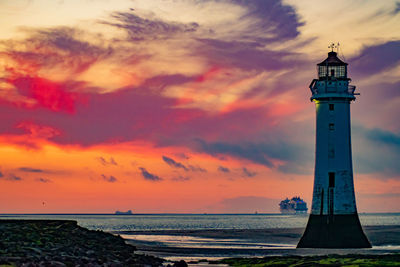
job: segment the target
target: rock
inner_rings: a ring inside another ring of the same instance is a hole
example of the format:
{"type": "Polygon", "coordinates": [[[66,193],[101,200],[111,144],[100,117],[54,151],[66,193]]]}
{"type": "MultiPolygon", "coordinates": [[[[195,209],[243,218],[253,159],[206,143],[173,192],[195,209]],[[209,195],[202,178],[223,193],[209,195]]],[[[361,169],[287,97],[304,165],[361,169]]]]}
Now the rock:
{"type": "Polygon", "coordinates": [[[135,247],[126,243],[121,237],[100,231],[92,231],[79,226],[75,221],[47,220],[0,220],[0,263],[4,262],[18,266],[130,266],[161,266],[163,260],[155,257],[142,255],[134,255],[135,247]]]}
{"type": "Polygon", "coordinates": [[[173,266],[176,267],[188,267],[188,264],[183,260],[178,261],[180,262],[175,262],[173,266]]]}
{"type": "Polygon", "coordinates": [[[38,248],[34,247],[26,247],[26,249],[31,250],[31,251],[36,253],[40,255],[42,254],[42,250],[38,248]]]}

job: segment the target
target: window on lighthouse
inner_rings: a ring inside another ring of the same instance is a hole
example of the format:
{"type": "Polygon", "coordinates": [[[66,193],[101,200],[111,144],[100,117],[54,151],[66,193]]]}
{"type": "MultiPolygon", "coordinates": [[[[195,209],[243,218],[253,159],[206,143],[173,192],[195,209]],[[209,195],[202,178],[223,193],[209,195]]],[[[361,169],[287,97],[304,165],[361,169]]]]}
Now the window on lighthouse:
{"type": "Polygon", "coordinates": [[[346,66],[319,66],[319,77],[322,78],[328,76],[331,78],[337,78],[341,79],[346,77],[346,66]]]}
{"type": "Polygon", "coordinates": [[[320,78],[328,76],[327,75],[327,67],[325,66],[319,66],[318,69],[318,74],[320,78]]]}
{"type": "Polygon", "coordinates": [[[334,172],[330,172],[328,173],[329,179],[329,187],[331,188],[335,187],[335,174],[334,172]]]}

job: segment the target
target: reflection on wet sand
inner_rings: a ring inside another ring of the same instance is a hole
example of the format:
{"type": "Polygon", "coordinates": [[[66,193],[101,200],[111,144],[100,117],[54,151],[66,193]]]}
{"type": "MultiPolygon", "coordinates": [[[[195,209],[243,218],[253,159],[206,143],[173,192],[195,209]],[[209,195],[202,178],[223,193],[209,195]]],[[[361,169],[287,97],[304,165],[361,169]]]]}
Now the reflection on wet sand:
{"type": "Polygon", "coordinates": [[[187,260],[193,260],[206,259],[210,260],[231,257],[254,257],[271,256],[294,255],[306,256],[307,255],[317,255],[336,254],[340,255],[349,254],[376,254],[400,252],[400,226],[368,226],[364,228],[373,245],[373,249],[296,249],[296,246],[303,230],[302,228],[280,229],[234,229],[212,230],[169,230],[147,231],[125,231],[120,235],[126,239],[128,243],[135,245],[138,249],[138,253],[150,254],[170,260],[182,259],[187,260]]]}

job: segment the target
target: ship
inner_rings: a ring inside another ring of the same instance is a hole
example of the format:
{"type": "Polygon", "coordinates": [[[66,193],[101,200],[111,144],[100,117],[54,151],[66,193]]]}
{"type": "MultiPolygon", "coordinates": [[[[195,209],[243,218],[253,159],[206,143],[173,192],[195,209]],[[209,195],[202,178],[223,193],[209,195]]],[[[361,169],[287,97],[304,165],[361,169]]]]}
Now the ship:
{"type": "Polygon", "coordinates": [[[133,214],[131,210],[126,211],[125,212],[123,211],[117,211],[116,210],[115,215],[132,215],[133,214]]]}
{"type": "Polygon", "coordinates": [[[289,200],[287,197],[286,199],[281,201],[280,204],[279,203],[281,213],[286,214],[303,214],[307,213],[308,209],[307,207],[307,203],[302,199],[298,196],[292,197],[293,198],[289,200]]]}

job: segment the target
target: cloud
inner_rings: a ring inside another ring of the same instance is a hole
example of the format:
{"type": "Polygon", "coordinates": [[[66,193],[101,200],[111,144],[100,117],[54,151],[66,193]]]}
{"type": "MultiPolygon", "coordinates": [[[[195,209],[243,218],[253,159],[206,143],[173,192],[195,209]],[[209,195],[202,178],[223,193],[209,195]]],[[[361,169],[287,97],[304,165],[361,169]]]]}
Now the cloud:
{"type": "Polygon", "coordinates": [[[14,181],[22,181],[23,179],[19,176],[17,176],[13,174],[9,174],[9,176],[5,178],[7,179],[5,180],[14,181]]]}
{"type": "MultiPolygon", "coordinates": [[[[5,112],[10,115],[5,119],[0,127],[1,132],[7,132],[13,134],[20,134],[19,127],[15,126],[17,121],[26,121],[26,117],[33,121],[40,121],[48,125],[41,125],[42,130],[44,126],[53,125],[48,129],[59,129],[55,133],[48,131],[43,131],[57,143],[71,143],[84,145],[99,144],[110,140],[119,141],[127,141],[146,137],[152,139],[153,136],[164,131],[164,136],[170,133],[173,130],[163,122],[168,121],[174,124],[178,124],[179,118],[185,112],[172,109],[176,101],[159,95],[149,94],[140,89],[136,90],[127,89],[117,92],[102,94],[93,93],[89,95],[89,102],[87,106],[77,111],[76,116],[67,116],[57,113],[34,109],[25,110],[24,106],[6,105],[0,105],[0,112],[5,112]],[[148,103],[154,103],[154,105],[148,105],[148,103]],[[143,118],[148,118],[144,122],[143,118]]],[[[28,129],[37,132],[36,129],[31,127],[28,129]]]]}
{"type": "Polygon", "coordinates": [[[399,151],[400,153],[400,134],[396,134],[392,132],[383,130],[381,129],[376,128],[374,129],[368,130],[366,133],[366,137],[370,140],[377,143],[384,145],[389,146],[399,151]]]}
{"type": "Polygon", "coordinates": [[[41,69],[45,69],[58,68],[72,74],[78,74],[84,72],[102,56],[110,55],[111,51],[109,47],[105,48],[79,39],[82,37],[89,39],[101,41],[101,35],[97,34],[93,36],[88,32],[83,31],[76,28],[68,27],[54,27],[52,28],[43,28],[39,29],[25,28],[24,30],[29,36],[23,41],[19,41],[11,40],[6,43],[7,52],[7,56],[16,62],[21,63],[22,70],[30,71],[35,73],[41,69]]]}
{"type": "MultiPolygon", "coordinates": [[[[72,53],[69,55],[83,55],[90,58],[95,59],[106,51],[110,51],[107,49],[103,49],[100,47],[85,41],[79,40],[79,36],[84,36],[90,34],[87,32],[85,32],[76,28],[68,27],[53,27],[55,28],[41,29],[33,32],[33,36],[28,39],[35,45],[39,45],[56,48],[62,51],[72,53]]],[[[101,39],[101,36],[97,34],[96,36],[97,40],[101,39]]]]}
{"type": "Polygon", "coordinates": [[[231,155],[237,157],[243,158],[269,167],[273,166],[272,162],[268,159],[266,153],[258,146],[254,144],[243,145],[226,143],[222,142],[208,143],[202,140],[197,140],[200,146],[199,149],[204,152],[213,155],[222,154],[231,155]]]}
{"type": "Polygon", "coordinates": [[[396,14],[400,13],[400,2],[396,2],[396,7],[393,12],[393,15],[398,15],[396,14]]]}
{"type": "Polygon", "coordinates": [[[103,157],[97,157],[96,159],[104,166],[110,165],[114,165],[116,166],[118,165],[116,161],[115,161],[113,157],[109,157],[111,158],[107,161],[108,160],[103,157]]]}
{"type": "MultiPolygon", "coordinates": [[[[286,150],[290,150],[289,156],[275,156],[279,158],[289,161],[297,158],[298,154],[295,150],[300,145],[294,145],[287,141],[276,144],[269,144],[265,142],[257,142],[264,134],[272,137],[280,134],[270,126],[268,111],[264,108],[252,107],[219,113],[208,114],[204,111],[198,109],[180,108],[175,107],[178,100],[151,93],[145,90],[128,88],[120,91],[101,94],[92,93],[88,95],[88,104],[83,108],[78,109],[75,116],[66,116],[62,114],[37,110],[27,110],[14,106],[0,105],[0,112],[11,114],[5,118],[0,126],[0,132],[6,132],[19,136],[21,131],[15,127],[15,122],[28,117],[33,121],[40,121],[42,125],[41,129],[45,126],[58,131],[43,131],[45,136],[51,138],[52,142],[59,144],[77,144],[85,147],[95,144],[141,140],[154,143],[160,146],[175,146],[186,147],[219,156],[228,155],[247,159],[268,166],[273,165],[268,156],[276,157],[272,154],[284,154],[286,150]],[[249,138],[253,139],[255,143],[237,142],[249,138]],[[208,139],[223,140],[223,142],[209,142],[208,139]],[[202,141],[193,143],[193,138],[197,138],[202,141]],[[228,137],[226,131],[231,133],[228,137]]],[[[103,157],[108,163],[112,160],[103,157]]]]}
{"type": "Polygon", "coordinates": [[[96,33],[93,37],[89,32],[69,27],[54,27],[37,29],[25,28],[26,38],[22,40],[10,40],[2,43],[4,50],[0,54],[0,58],[4,64],[0,78],[0,84],[7,85],[7,93],[0,93],[0,97],[17,105],[32,109],[40,107],[56,112],[73,114],[76,110],[76,104],[86,102],[78,91],[82,91],[83,87],[88,90],[88,83],[81,79],[73,79],[90,69],[99,59],[103,60],[112,54],[111,48],[89,43],[80,39],[90,39],[100,43],[107,43],[100,41],[101,35],[96,33]]]}
{"type": "Polygon", "coordinates": [[[240,68],[247,71],[255,70],[259,71],[263,71],[267,70],[274,71],[294,68],[304,64],[304,60],[300,60],[298,56],[289,51],[276,51],[265,49],[261,49],[262,43],[249,43],[245,41],[229,41],[214,39],[198,38],[199,43],[198,52],[210,60],[214,64],[219,64],[224,61],[224,65],[240,68]]]}
{"type": "Polygon", "coordinates": [[[29,173],[34,173],[51,174],[64,174],[68,173],[64,170],[45,169],[43,169],[30,167],[24,166],[17,169],[17,170],[22,172],[29,173]]]}
{"type": "Polygon", "coordinates": [[[219,166],[218,169],[218,171],[226,173],[229,173],[230,172],[229,168],[223,166],[219,166]]]}
{"type": "Polygon", "coordinates": [[[74,84],[67,82],[57,82],[37,76],[19,75],[12,79],[8,79],[8,83],[17,89],[20,96],[19,105],[25,106],[26,108],[31,109],[37,107],[42,107],[50,110],[54,112],[61,112],[74,113],[76,103],[80,97],[78,93],[74,92],[69,92],[68,88],[73,88],[74,84]]]}
{"type": "Polygon", "coordinates": [[[202,172],[207,172],[207,170],[201,167],[197,166],[190,165],[190,164],[186,166],[179,162],[177,162],[171,158],[164,156],[162,156],[163,160],[169,165],[175,168],[179,168],[185,170],[185,171],[202,172]]]}
{"type": "Polygon", "coordinates": [[[188,165],[188,167],[191,171],[196,172],[200,172],[204,173],[208,171],[207,170],[203,168],[198,166],[188,165]]]}
{"type": "Polygon", "coordinates": [[[114,165],[118,165],[116,161],[115,161],[113,157],[111,157],[110,160],[110,164],[114,165]]]}
{"type": "MultiPolygon", "coordinates": [[[[240,159],[244,159],[254,163],[260,164],[265,166],[285,173],[304,174],[309,174],[312,170],[308,163],[312,163],[312,154],[311,147],[305,146],[307,145],[295,143],[289,140],[280,142],[281,136],[276,138],[276,140],[259,142],[259,143],[241,141],[237,142],[207,142],[198,138],[195,141],[197,150],[211,155],[217,157],[226,155],[240,159]],[[278,163],[274,163],[274,159],[280,162],[278,163]]],[[[275,133],[269,132],[270,138],[279,134],[279,132],[275,133]]]]}
{"type": "Polygon", "coordinates": [[[182,182],[187,181],[188,181],[192,178],[188,176],[184,176],[178,175],[180,176],[176,176],[171,179],[174,181],[182,182]]]}
{"type": "Polygon", "coordinates": [[[52,127],[44,125],[42,125],[29,121],[23,121],[19,123],[16,126],[17,129],[21,129],[27,132],[28,133],[30,138],[49,139],[50,139],[61,134],[62,133],[58,130],[52,127]]]}
{"type": "Polygon", "coordinates": [[[242,7],[244,11],[242,15],[236,19],[241,22],[238,24],[232,24],[229,22],[222,24],[221,28],[216,27],[214,35],[199,35],[196,40],[200,42],[196,46],[196,52],[209,60],[214,65],[221,66],[228,66],[234,68],[240,68],[247,71],[253,70],[262,71],[268,70],[273,71],[296,68],[305,62],[304,58],[297,53],[293,52],[288,49],[274,49],[274,44],[283,42],[294,39],[300,34],[299,29],[304,23],[300,21],[295,9],[291,6],[282,4],[282,1],[268,0],[260,0],[252,1],[238,0],[236,1],[229,1],[232,5],[242,7]]]}
{"type": "Polygon", "coordinates": [[[253,30],[253,32],[249,32],[249,35],[252,34],[263,37],[267,41],[283,41],[295,38],[300,34],[298,28],[304,25],[304,23],[300,21],[295,9],[292,6],[283,4],[282,1],[270,0],[256,0],[252,1],[240,0],[235,0],[232,2],[242,6],[248,9],[248,12],[239,19],[244,20],[250,18],[252,22],[247,30],[253,30]]]}
{"type": "Polygon", "coordinates": [[[253,177],[257,175],[257,173],[249,170],[245,167],[242,168],[243,174],[245,177],[253,177]]]}
{"type": "MultiPolygon", "coordinates": [[[[74,28],[62,27],[35,30],[29,29],[27,38],[20,41],[13,40],[7,47],[8,58],[14,61],[17,71],[7,83],[17,87],[18,101],[0,105],[0,111],[10,115],[1,122],[0,131],[17,135],[21,132],[15,128],[16,122],[28,119],[39,122],[59,132],[51,134],[51,141],[60,144],[77,144],[85,147],[95,144],[144,140],[159,146],[192,147],[193,137],[204,141],[200,151],[220,157],[229,155],[288,172],[299,172],[295,167],[302,163],[294,146],[284,140],[280,145],[263,141],[262,136],[266,133],[274,139],[272,120],[279,121],[280,115],[269,115],[279,109],[265,102],[271,93],[275,95],[291,90],[293,86],[283,86],[283,81],[275,81],[274,75],[282,71],[295,70],[304,61],[300,55],[290,49],[277,48],[283,41],[298,38],[299,27],[303,25],[293,8],[279,1],[262,1],[228,1],[223,4],[240,10],[240,25],[233,25],[230,21],[204,26],[200,23],[183,23],[165,20],[155,14],[145,16],[130,12],[115,12],[111,14],[112,20],[100,22],[127,32],[129,42],[107,39],[100,34],[94,34],[74,28]],[[123,74],[126,83],[115,83],[109,88],[105,86],[93,87],[93,81],[104,75],[96,73],[95,77],[87,78],[86,73],[93,70],[100,66],[112,64],[113,72],[122,69],[131,71],[123,74]],[[164,39],[173,39],[173,56],[164,39]],[[176,58],[183,58],[184,68],[176,68],[176,58]],[[173,86],[181,86],[178,91],[184,93],[178,96],[171,93],[173,86]],[[197,102],[202,105],[185,106],[181,103],[197,102]],[[274,159],[280,160],[283,165],[274,166],[274,159]],[[285,150],[290,150],[290,156],[284,156],[285,150]],[[247,144],[241,140],[253,140],[247,144]],[[50,73],[58,73],[54,78],[50,73]],[[226,86],[219,86],[220,81],[226,86]]],[[[203,167],[181,163],[166,156],[165,162],[173,167],[198,172],[207,172],[203,167]]],[[[101,157],[100,163],[114,165],[111,160],[101,157]]],[[[288,109],[290,102],[280,109],[288,109]]]]}
{"type": "Polygon", "coordinates": [[[101,176],[103,179],[104,180],[108,182],[113,183],[118,181],[115,177],[111,175],[109,176],[107,176],[103,174],[101,174],[101,176]]]}
{"type": "Polygon", "coordinates": [[[3,178],[4,176],[4,175],[0,170],[0,178],[3,178]]]}
{"type": "Polygon", "coordinates": [[[37,178],[36,181],[43,183],[48,183],[53,182],[51,180],[46,178],[40,177],[41,178],[37,178]]]}
{"type": "Polygon", "coordinates": [[[24,172],[40,173],[44,172],[44,170],[35,168],[27,167],[21,167],[17,170],[24,172]]]}
{"type": "Polygon", "coordinates": [[[300,157],[300,148],[297,144],[293,144],[281,142],[267,143],[253,143],[247,142],[236,144],[232,143],[220,142],[208,143],[203,140],[197,139],[198,149],[203,152],[213,155],[223,154],[245,159],[272,168],[278,167],[273,164],[272,159],[277,159],[286,161],[290,164],[296,164],[303,161],[304,159],[300,157]]]}
{"type": "Polygon", "coordinates": [[[354,165],[356,170],[361,173],[376,173],[376,178],[381,179],[393,178],[398,179],[400,172],[400,134],[378,128],[369,129],[359,125],[355,125],[353,131],[353,155],[355,163],[354,165]]]}
{"type": "Polygon", "coordinates": [[[174,85],[182,85],[189,82],[193,81],[193,77],[184,75],[182,74],[172,74],[168,75],[162,74],[160,75],[156,75],[147,79],[144,81],[142,86],[145,87],[152,88],[158,90],[162,90],[169,86],[174,85]]]}
{"type": "MultiPolygon", "coordinates": [[[[249,95],[258,98],[260,92],[274,91],[275,85],[247,84],[247,80],[259,76],[260,72],[293,69],[300,63],[299,56],[285,50],[265,45],[274,41],[295,38],[301,25],[294,9],[278,1],[232,1],[225,4],[241,7],[245,28],[239,30],[233,25],[223,25],[232,27],[226,33],[233,34],[236,38],[226,38],[216,29],[214,34],[206,33],[200,24],[165,21],[155,16],[143,17],[131,12],[117,12],[112,14],[113,21],[101,22],[127,31],[134,42],[114,42],[82,30],[65,27],[31,30],[28,38],[9,46],[8,53],[15,61],[19,70],[28,65],[34,72],[17,72],[10,82],[27,103],[23,105],[1,105],[0,110],[11,114],[0,127],[0,132],[9,131],[16,134],[15,123],[28,118],[33,121],[39,121],[58,130],[59,134],[52,136],[52,141],[61,144],[75,144],[86,146],[102,143],[144,140],[163,146],[174,145],[188,148],[193,136],[206,140],[225,140],[226,130],[232,129],[232,139],[259,133],[269,119],[268,105],[256,106],[248,102],[249,95]],[[113,63],[113,73],[118,69],[133,69],[122,76],[130,81],[123,85],[116,83],[111,88],[95,87],[91,84],[99,75],[81,81],[76,74],[84,74],[98,65],[113,63]],[[182,42],[174,43],[176,50],[183,53],[176,56],[166,56],[153,46],[160,47],[161,52],[168,48],[158,40],[171,35],[182,38],[182,42]],[[170,95],[171,85],[187,87],[193,82],[207,82],[211,82],[199,90],[195,88],[181,96],[170,95]],[[175,69],[176,62],[170,58],[187,58],[192,56],[188,65],[201,61],[204,65],[189,73],[183,68],[175,69]],[[227,82],[228,86],[220,87],[209,73],[216,69],[221,69],[216,78],[227,82]],[[198,108],[180,107],[186,101],[208,102],[198,108]],[[221,92],[209,94],[217,97],[198,97],[190,91],[202,94],[222,87],[221,92]],[[47,74],[55,68],[57,74],[75,74],[55,79],[47,74]],[[141,49],[143,44],[151,46],[151,55],[141,49]],[[144,75],[137,84],[129,78],[144,75]],[[218,112],[212,113],[206,106],[218,107],[218,112]],[[19,54],[18,46],[23,46],[24,54],[19,54]],[[146,58],[145,67],[138,58],[146,58]],[[244,125],[242,130],[232,125],[244,125]],[[140,73],[141,68],[147,69],[145,74],[140,73]],[[22,45],[31,41],[34,46],[22,45]],[[147,57],[158,64],[150,64],[147,57]],[[166,65],[167,70],[157,68],[166,65]],[[241,109],[242,101],[247,107],[241,109]],[[257,90],[257,94],[246,94],[257,90]],[[35,90],[42,87],[47,90],[35,90]],[[233,99],[226,103],[225,99],[233,99]],[[236,74],[243,78],[238,79],[236,74]]],[[[200,167],[184,166],[194,171],[205,171],[200,167]]],[[[277,91],[284,92],[286,87],[280,84],[277,91]]],[[[263,164],[268,164],[264,158],[263,164]]]]}
{"type": "Polygon", "coordinates": [[[190,171],[189,170],[186,166],[181,163],[177,162],[171,158],[170,158],[166,156],[162,156],[163,161],[168,164],[168,165],[173,167],[176,168],[180,168],[186,171],[190,171]]]}
{"type": "Polygon", "coordinates": [[[400,63],[400,39],[395,41],[390,41],[382,44],[369,46],[364,47],[358,55],[350,59],[349,62],[351,66],[352,71],[350,72],[362,77],[366,75],[372,75],[380,72],[384,70],[392,68],[396,66],[400,63]]]}
{"type": "Polygon", "coordinates": [[[160,39],[165,39],[170,38],[174,35],[181,33],[188,33],[195,32],[199,26],[196,22],[186,24],[175,22],[169,22],[154,18],[143,18],[131,12],[116,12],[111,15],[116,20],[115,22],[101,21],[101,23],[123,29],[126,31],[131,41],[136,41],[160,39]]]}
{"type": "Polygon", "coordinates": [[[139,167],[139,171],[140,170],[142,175],[146,180],[153,181],[161,181],[164,180],[160,177],[149,172],[144,168],[143,167],[139,167]]]}

